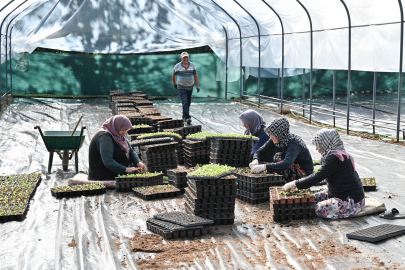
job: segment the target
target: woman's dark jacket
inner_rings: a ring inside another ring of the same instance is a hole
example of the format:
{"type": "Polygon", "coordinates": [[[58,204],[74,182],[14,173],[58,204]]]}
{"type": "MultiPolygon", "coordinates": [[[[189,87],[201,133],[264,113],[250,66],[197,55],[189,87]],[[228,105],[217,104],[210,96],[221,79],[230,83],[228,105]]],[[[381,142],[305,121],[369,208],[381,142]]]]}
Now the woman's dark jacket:
{"type": "MultiPolygon", "coordinates": [[[[255,141],[253,144],[253,146],[250,157],[250,160],[253,160],[254,155],[258,149],[264,145],[270,138],[265,132],[262,128],[257,134],[253,135],[259,138],[259,141],[255,141]]],[[[275,152],[272,154],[268,154],[264,160],[265,161],[269,162],[273,161],[273,159],[275,152]]]]}
{"type": "Polygon", "coordinates": [[[272,163],[267,163],[266,166],[267,171],[271,173],[274,172],[280,172],[289,169],[294,163],[299,165],[301,169],[305,171],[306,175],[309,175],[313,173],[313,163],[311,155],[308,149],[303,147],[295,140],[291,140],[288,144],[286,148],[279,148],[275,146],[273,140],[269,139],[254,155],[254,159],[258,159],[260,161],[264,161],[264,157],[270,152],[276,150],[276,152],[281,152],[286,156],[282,162],[272,163]]]}
{"type": "Polygon", "coordinates": [[[122,150],[109,133],[105,131],[100,131],[95,134],[89,146],[89,171],[88,180],[113,180],[120,174],[124,174],[127,167],[132,163],[136,165],[141,161],[133,149],[130,146],[129,159],[127,158],[124,150],[122,150]]]}
{"type": "Polygon", "coordinates": [[[347,200],[348,197],[352,198],[356,204],[365,197],[362,184],[358,174],[353,168],[351,160],[344,156],[344,161],[340,161],[338,157],[334,155],[331,155],[326,158],[324,165],[315,173],[296,181],[296,185],[298,189],[303,189],[308,188],[316,184],[325,179],[327,180],[328,186],[328,198],[338,198],[342,200],[347,200]]]}

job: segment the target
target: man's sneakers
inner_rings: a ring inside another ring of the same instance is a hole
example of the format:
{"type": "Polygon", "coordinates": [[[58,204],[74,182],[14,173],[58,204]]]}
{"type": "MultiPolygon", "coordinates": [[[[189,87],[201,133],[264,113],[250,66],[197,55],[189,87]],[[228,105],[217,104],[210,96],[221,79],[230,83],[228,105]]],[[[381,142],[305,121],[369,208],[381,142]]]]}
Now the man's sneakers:
{"type": "Polygon", "coordinates": [[[185,118],[184,121],[186,124],[190,125],[192,121],[191,118],[192,117],[187,117],[189,118],[185,118]]]}

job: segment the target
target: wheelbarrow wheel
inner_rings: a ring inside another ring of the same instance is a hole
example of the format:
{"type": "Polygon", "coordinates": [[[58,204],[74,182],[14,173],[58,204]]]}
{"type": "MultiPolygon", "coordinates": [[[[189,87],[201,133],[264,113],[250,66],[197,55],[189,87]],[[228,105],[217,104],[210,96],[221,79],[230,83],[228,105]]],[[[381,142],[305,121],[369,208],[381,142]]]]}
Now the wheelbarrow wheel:
{"type": "Polygon", "coordinates": [[[69,160],[69,150],[65,150],[63,151],[62,162],[62,167],[64,171],[68,170],[69,160]]]}

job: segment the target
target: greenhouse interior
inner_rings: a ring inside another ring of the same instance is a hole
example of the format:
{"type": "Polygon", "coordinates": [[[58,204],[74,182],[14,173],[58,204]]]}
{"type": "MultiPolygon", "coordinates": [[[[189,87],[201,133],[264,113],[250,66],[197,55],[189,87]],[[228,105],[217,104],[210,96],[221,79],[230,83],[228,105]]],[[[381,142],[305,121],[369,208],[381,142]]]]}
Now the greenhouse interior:
{"type": "Polygon", "coordinates": [[[405,217],[405,119],[402,75],[404,64],[404,2],[399,0],[167,0],[3,0],[0,4],[0,256],[0,269],[357,269],[404,269],[405,217]]]}

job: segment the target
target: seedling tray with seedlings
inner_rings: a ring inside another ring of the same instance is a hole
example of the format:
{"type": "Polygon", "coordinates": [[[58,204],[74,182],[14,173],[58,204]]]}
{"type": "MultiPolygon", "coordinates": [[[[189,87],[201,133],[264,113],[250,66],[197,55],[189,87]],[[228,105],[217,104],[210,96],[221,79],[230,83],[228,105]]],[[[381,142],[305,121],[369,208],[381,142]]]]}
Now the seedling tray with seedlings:
{"type": "Polygon", "coordinates": [[[361,178],[361,179],[363,186],[364,191],[376,191],[376,182],[374,177],[370,177],[372,178],[361,178]]]}
{"type": "Polygon", "coordinates": [[[370,242],[374,243],[380,241],[400,235],[403,235],[405,232],[405,226],[396,225],[390,224],[384,224],[375,226],[366,229],[360,230],[350,233],[346,234],[347,238],[370,242]]]}
{"type": "Polygon", "coordinates": [[[0,176],[0,222],[5,222],[17,220],[18,221],[22,221],[26,216],[28,210],[29,202],[34,195],[41,181],[41,173],[33,173],[31,174],[14,175],[4,176],[0,176]]]}
{"type": "Polygon", "coordinates": [[[133,189],[135,195],[145,200],[149,200],[158,199],[164,198],[175,197],[181,194],[181,190],[171,185],[155,185],[157,186],[138,187],[133,189]]]}
{"type": "Polygon", "coordinates": [[[94,183],[90,184],[81,185],[67,186],[63,186],[55,187],[51,188],[51,192],[54,197],[59,198],[69,198],[82,196],[100,195],[106,193],[106,186],[103,184],[97,183],[94,183]]]}
{"type": "Polygon", "coordinates": [[[145,124],[141,124],[137,125],[134,125],[132,129],[128,131],[128,134],[140,134],[151,133],[152,131],[152,126],[145,124]]]}
{"type": "Polygon", "coordinates": [[[267,171],[266,171],[259,173],[252,173],[250,169],[251,168],[240,168],[235,171],[234,175],[240,180],[251,183],[265,183],[278,182],[283,181],[283,180],[282,176],[276,173],[267,173],[267,171]]]}
{"type": "Polygon", "coordinates": [[[164,143],[174,142],[174,139],[170,137],[160,137],[162,138],[144,139],[138,139],[134,141],[131,142],[131,145],[132,147],[146,145],[150,145],[164,143]]]}
{"type": "Polygon", "coordinates": [[[154,215],[153,218],[169,222],[176,224],[178,224],[185,227],[192,227],[199,226],[210,225],[214,223],[213,220],[211,220],[188,214],[180,212],[169,212],[167,213],[163,213],[154,215]]]}
{"type": "Polygon", "coordinates": [[[196,227],[189,228],[182,226],[178,225],[176,225],[180,227],[174,227],[175,224],[169,222],[161,221],[157,219],[149,218],[146,223],[148,230],[149,230],[165,238],[166,239],[183,238],[188,237],[198,237],[206,234],[208,229],[201,226],[200,227],[202,228],[194,228],[196,227]],[[162,225],[157,225],[158,223],[162,225]],[[178,229],[181,228],[181,230],[178,229]],[[174,230],[171,229],[176,229],[174,230]]]}
{"type": "Polygon", "coordinates": [[[273,216],[273,221],[284,221],[290,219],[310,219],[314,218],[315,212],[314,194],[308,189],[300,190],[289,192],[284,191],[282,187],[270,187],[270,199],[273,216]]]}
{"type": "Polygon", "coordinates": [[[179,141],[183,138],[178,134],[170,132],[156,132],[154,133],[144,134],[138,137],[140,139],[145,139],[158,138],[167,137],[171,137],[177,141],[179,141]]]}
{"type": "Polygon", "coordinates": [[[163,175],[165,175],[161,172],[144,172],[142,173],[132,174],[120,175],[114,179],[116,179],[116,187],[117,191],[122,192],[130,191],[133,189],[131,188],[147,186],[162,185],[163,183],[163,175]]]}
{"type": "Polygon", "coordinates": [[[201,125],[198,125],[194,126],[187,126],[175,128],[174,127],[173,132],[179,134],[184,139],[186,139],[187,136],[193,134],[200,132],[201,132],[202,127],[201,125]]]}
{"type": "Polygon", "coordinates": [[[221,197],[237,196],[236,195],[236,185],[224,185],[202,186],[197,186],[193,185],[191,181],[189,181],[188,184],[189,189],[195,197],[200,198],[221,197]]]}
{"type": "Polygon", "coordinates": [[[211,164],[206,164],[208,165],[204,165],[195,171],[187,175],[187,178],[190,179],[202,180],[207,179],[217,179],[233,173],[235,169],[234,167],[229,166],[225,165],[211,164]]]}

